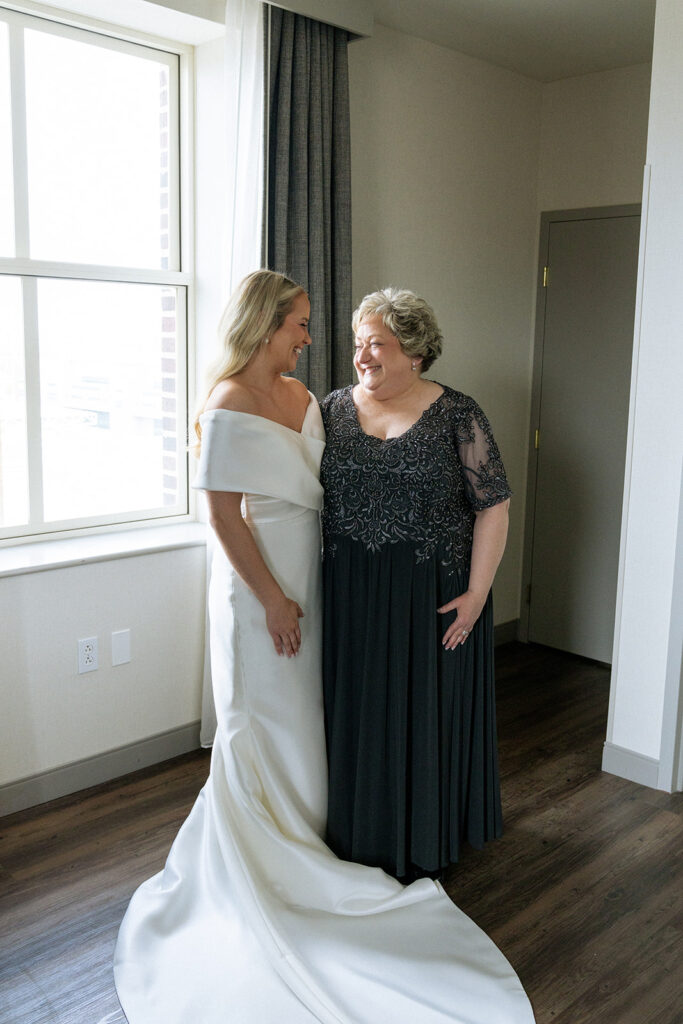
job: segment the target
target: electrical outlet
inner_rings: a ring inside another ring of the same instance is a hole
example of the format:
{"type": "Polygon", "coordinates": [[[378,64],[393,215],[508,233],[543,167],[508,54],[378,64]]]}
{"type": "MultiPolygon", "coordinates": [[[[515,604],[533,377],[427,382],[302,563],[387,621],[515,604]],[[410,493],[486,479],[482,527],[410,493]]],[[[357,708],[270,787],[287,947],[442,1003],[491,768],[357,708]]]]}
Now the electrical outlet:
{"type": "Polygon", "coordinates": [[[78,641],[78,670],[79,674],[90,672],[98,669],[98,637],[90,637],[78,641]]]}

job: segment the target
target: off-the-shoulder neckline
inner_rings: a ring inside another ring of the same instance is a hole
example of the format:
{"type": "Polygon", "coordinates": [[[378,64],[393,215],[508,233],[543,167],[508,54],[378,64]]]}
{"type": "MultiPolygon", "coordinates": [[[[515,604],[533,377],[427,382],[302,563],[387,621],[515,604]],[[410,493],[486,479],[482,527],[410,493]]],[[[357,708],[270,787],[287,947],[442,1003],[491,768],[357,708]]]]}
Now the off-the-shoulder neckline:
{"type": "Polygon", "coordinates": [[[317,400],[313,394],[309,390],[309,402],[300,429],[297,430],[279,422],[257,414],[219,408],[208,410],[200,415],[200,421],[206,416],[217,414],[226,415],[231,417],[236,416],[259,420],[263,422],[280,428],[298,436],[303,436],[303,430],[312,407],[317,404],[317,400]]]}

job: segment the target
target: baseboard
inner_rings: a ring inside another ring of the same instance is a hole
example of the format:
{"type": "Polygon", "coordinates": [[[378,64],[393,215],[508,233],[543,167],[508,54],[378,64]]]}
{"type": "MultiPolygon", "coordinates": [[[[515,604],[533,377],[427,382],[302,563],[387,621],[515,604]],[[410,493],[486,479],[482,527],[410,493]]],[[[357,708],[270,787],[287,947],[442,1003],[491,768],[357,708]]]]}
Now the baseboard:
{"type": "Polygon", "coordinates": [[[603,749],[602,770],[609,773],[654,789],[658,789],[659,764],[658,760],[606,741],[603,749]]]}
{"type": "Polygon", "coordinates": [[[0,787],[0,816],[10,814],[108,781],[199,748],[200,722],[195,722],[119,748],[33,776],[0,787]]]}
{"type": "Polygon", "coordinates": [[[518,636],[520,621],[518,618],[498,624],[494,626],[494,645],[497,646],[518,640],[518,636]]]}

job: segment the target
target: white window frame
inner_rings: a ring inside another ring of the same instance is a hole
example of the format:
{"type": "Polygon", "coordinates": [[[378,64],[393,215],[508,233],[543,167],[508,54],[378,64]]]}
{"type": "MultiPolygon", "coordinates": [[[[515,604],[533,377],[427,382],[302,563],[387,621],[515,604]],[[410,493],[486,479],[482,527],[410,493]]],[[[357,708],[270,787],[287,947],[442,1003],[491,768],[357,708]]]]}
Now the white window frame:
{"type": "MultiPolygon", "coordinates": [[[[40,278],[59,278],[88,281],[137,283],[177,288],[177,340],[178,374],[181,384],[177,397],[179,423],[185,427],[194,401],[194,337],[195,303],[194,270],[194,48],[190,45],[28,2],[1,4],[3,19],[9,22],[10,36],[33,17],[49,23],[53,34],[82,39],[85,31],[89,42],[131,53],[142,49],[172,55],[178,59],[177,88],[171,102],[178,104],[178,139],[171,156],[176,166],[173,201],[179,203],[179,225],[169,251],[169,270],[122,267],[31,259],[28,254],[28,197],[26,193],[26,124],[22,90],[12,81],[13,162],[15,206],[15,257],[0,257],[0,274],[24,278],[25,357],[27,384],[27,430],[31,514],[42,501],[40,482],[42,471],[39,395],[36,385],[29,391],[29,372],[37,383],[37,325],[26,296],[40,278]]],[[[189,486],[189,460],[186,452],[182,462],[183,476],[179,506],[45,523],[36,517],[27,525],[0,528],[0,548],[25,543],[75,537],[89,534],[194,521],[195,501],[189,486]]],[[[11,57],[10,73],[13,78],[24,73],[11,57]]]]}

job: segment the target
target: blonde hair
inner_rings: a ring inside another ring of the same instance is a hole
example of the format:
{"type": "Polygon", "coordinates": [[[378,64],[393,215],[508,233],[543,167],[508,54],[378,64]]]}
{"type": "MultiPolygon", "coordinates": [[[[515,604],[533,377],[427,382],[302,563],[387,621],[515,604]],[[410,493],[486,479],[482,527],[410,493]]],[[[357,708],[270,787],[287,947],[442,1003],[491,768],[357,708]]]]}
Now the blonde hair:
{"type": "Polygon", "coordinates": [[[406,355],[422,357],[421,372],[427,370],[441,353],[443,340],[433,309],[427,302],[411,291],[390,286],[365,296],[353,314],[352,324],[354,335],[363,321],[376,317],[380,319],[384,325],[398,340],[402,350],[406,355]]]}
{"type": "Polygon", "coordinates": [[[195,451],[198,455],[201,444],[201,425],[199,421],[209,396],[218,383],[242,371],[262,344],[281,326],[290,311],[297,296],[304,293],[304,289],[283,274],[274,271],[262,269],[249,274],[240,284],[231,297],[219,323],[218,334],[221,352],[207,372],[207,389],[205,397],[195,416],[194,427],[198,439],[195,451]]]}

